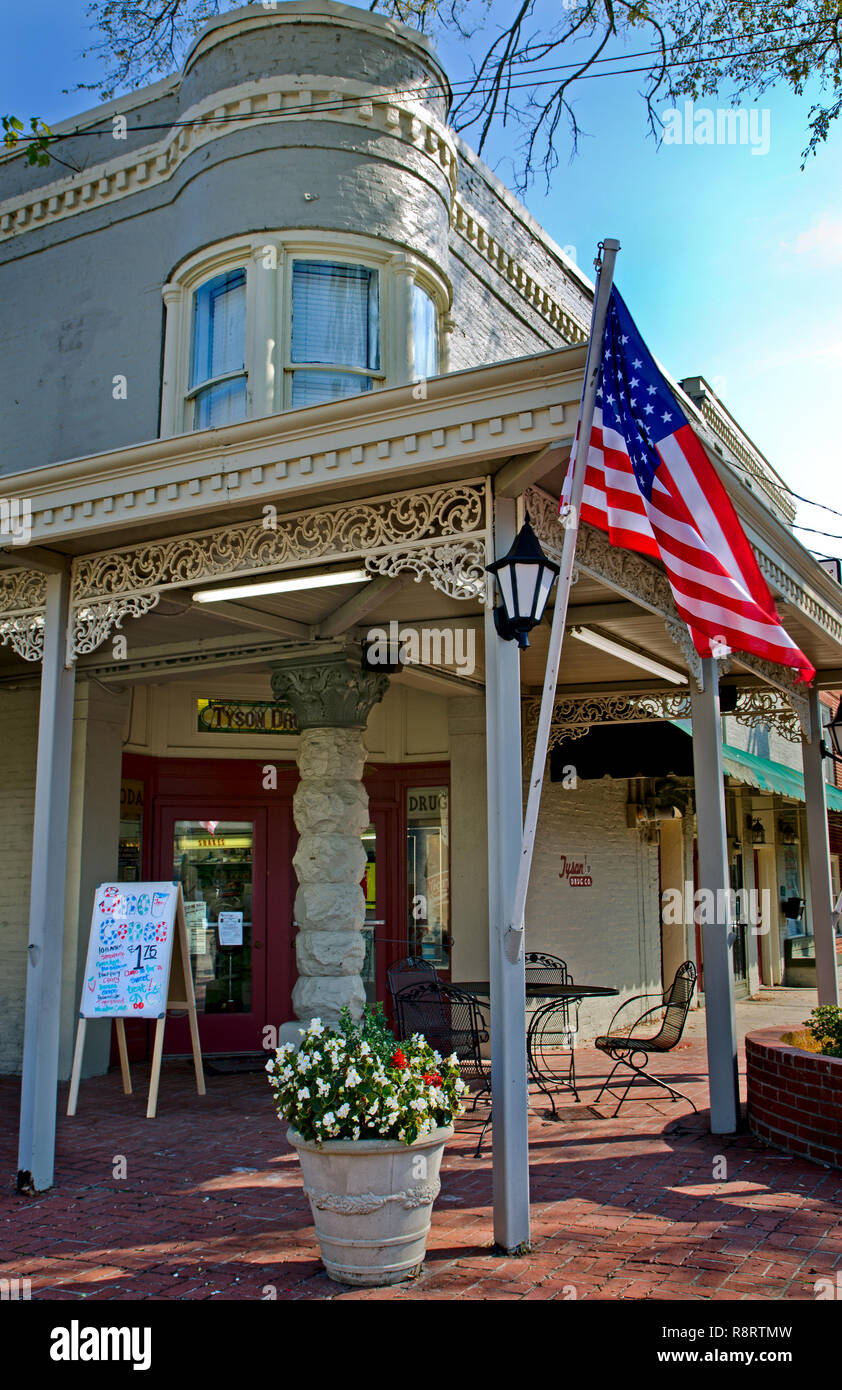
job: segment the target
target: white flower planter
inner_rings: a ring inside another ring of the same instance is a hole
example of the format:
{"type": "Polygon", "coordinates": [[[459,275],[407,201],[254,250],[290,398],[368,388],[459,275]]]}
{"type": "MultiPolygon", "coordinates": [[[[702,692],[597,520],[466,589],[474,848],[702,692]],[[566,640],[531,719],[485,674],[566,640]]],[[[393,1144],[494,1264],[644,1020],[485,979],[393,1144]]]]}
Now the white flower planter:
{"type": "Polygon", "coordinates": [[[453,1135],[453,1126],[441,1127],[409,1146],[394,1140],[329,1140],[320,1145],[306,1140],[291,1127],[286,1137],[298,1151],[305,1192],[309,1198],[325,1267],[332,1279],[345,1284],[372,1286],[392,1284],[416,1276],[423,1266],[433,1203],[440,1189],[439,1172],[445,1142],[453,1135]]]}

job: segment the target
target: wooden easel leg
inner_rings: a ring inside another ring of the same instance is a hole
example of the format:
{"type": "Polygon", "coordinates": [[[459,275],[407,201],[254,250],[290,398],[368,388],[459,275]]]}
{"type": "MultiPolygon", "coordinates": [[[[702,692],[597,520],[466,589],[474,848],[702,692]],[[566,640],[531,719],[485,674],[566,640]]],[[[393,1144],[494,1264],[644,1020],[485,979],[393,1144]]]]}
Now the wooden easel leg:
{"type": "Polygon", "coordinates": [[[156,1026],[147,1110],[147,1118],[154,1118],[156,1114],[158,1093],[162,1061],[164,1033],[166,1018],[161,1016],[156,1022],[156,1026]]]}
{"type": "Polygon", "coordinates": [[[132,1089],[124,1023],[123,1017],[115,1020],[122,1079],[124,1095],[132,1095],[132,1089]]]}
{"type": "Polygon", "coordinates": [[[196,1083],[198,1095],[202,1096],[206,1094],[199,1037],[197,1017],[195,1007],[189,1009],[189,1021],[196,1083]]]}
{"type": "Polygon", "coordinates": [[[76,1113],[87,1022],[86,1018],[80,1018],[77,1028],[77,1033],[75,1045],[68,1102],[67,1115],[72,1117],[76,1113]]]}

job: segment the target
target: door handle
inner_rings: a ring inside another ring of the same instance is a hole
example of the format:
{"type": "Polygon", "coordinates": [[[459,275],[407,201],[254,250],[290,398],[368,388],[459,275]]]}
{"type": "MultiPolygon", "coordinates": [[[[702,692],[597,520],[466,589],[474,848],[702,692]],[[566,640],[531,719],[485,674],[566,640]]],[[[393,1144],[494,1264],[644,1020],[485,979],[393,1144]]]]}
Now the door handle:
{"type": "Polygon", "coordinates": [[[262,949],[264,942],[255,940],[252,944],[253,944],[254,949],[262,949]]]}

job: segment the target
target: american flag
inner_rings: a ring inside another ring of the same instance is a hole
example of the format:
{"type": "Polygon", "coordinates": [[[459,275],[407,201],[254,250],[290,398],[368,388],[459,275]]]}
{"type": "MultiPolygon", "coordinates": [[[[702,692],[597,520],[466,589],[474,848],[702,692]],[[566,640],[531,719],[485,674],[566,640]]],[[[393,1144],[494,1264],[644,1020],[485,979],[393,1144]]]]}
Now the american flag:
{"type": "MultiPolygon", "coordinates": [[[[748,652],[797,670],[801,681],[811,681],[816,671],[782,627],[770,593],[726,491],[704,449],[642,339],[618,290],[611,289],[580,517],[608,533],[611,543],[663,561],[679,613],[688,625],[697,651],[703,656],[726,656],[729,650],[748,652]]],[[[569,467],[561,499],[562,514],[569,506],[573,468],[569,467]]]]}

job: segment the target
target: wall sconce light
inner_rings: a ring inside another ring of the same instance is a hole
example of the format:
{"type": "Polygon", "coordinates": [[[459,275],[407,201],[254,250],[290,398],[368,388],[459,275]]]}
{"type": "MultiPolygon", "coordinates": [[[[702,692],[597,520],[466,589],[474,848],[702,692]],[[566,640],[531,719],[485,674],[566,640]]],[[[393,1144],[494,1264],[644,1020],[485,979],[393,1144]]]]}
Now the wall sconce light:
{"type": "Polygon", "coordinates": [[[788,845],[794,845],[797,841],[797,833],[794,824],[781,819],[778,823],[778,831],[779,837],[782,843],[788,845]]]}
{"type": "Polygon", "coordinates": [[[765,830],[762,821],[755,819],[749,814],[747,817],[747,827],[750,833],[751,842],[756,845],[765,844],[765,830]]]}

